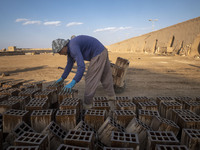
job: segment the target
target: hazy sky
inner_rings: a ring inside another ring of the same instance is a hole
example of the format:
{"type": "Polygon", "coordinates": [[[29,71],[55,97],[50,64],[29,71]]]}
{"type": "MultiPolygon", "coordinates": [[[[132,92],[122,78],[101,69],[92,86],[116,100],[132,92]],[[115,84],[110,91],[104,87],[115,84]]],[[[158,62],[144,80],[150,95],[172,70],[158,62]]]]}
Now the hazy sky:
{"type": "Polygon", "coordinates": [[[152,22],[148,19],[158,19],[155,23],[154,29],[156,30],[188,20],[200,16],[200,0],[0,0],[0,48],[6,48],[9,46],[16,46],[19,48],[46,48],[51,47],[52,40],[59,38],[69,39],[73,35],[88,35],[93,36],[100,40],[104,45],[108,45],[127,39],[147,33],[152,31],[152,22]]]}

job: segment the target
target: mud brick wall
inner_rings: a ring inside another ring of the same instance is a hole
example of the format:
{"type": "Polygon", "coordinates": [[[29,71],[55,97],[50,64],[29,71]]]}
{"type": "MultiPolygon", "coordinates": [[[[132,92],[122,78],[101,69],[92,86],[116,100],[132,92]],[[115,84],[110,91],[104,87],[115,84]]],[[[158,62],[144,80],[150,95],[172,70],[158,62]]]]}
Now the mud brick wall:
{"type": "Polygon", "coordinates": [[[11,109],[19,109],[20,107],[20,103],[17,101],[9,101],[5,100],[5,101],[0,102],[0,113],[2,113],[2,114],[7,111],[11,109]]]}
{"type": "Polygon", "coordinates": [[[138,135],[139,140],[140,144],[140,149],[144,149],[147,144],[147,131],[152,131],[152,128],[145,124],[143,122],[136,118],[133,118],[126,128],[126,130],[125,128],[126,133],[137,133],[138,135]]]}
{"type": "Polygon", "coordinates": [[[96,130],[97,131],[104,122],[106,118],[106,112],[105,110],[101,110],[89,109],[90,110],[86,110],[84,117],[84,119],[85,123],[86,123],[96,130]]]}
{"type": "Polygon", "coordinates": [[[178,102],[174,101],[163,101],[165,102],[161,102],[159,108],[160,108],[159,111],[160,115],[163,117],[170,119],[172,114],[171,111],[173,109],[182,109],[182,104],[178,102]]]}
{"type": "Polygon", "coordinates": [[[178,140],[174,134],[173,132],[169,131],[149,131],[147,132],[148,134],[148,143],[146,148],[149,150],[154,150],[156,146],[156,144],[174,145],[179,145],[179,141],[178,140]]]}
{"type": "Polygon", "coordinates": [[[98,132],[99,140],[104,144],[107,146],[111,146],[111,137],[112,131],[116,131],[123,132],[125,131],[123,127],[122,127],[114,121],[115,120],[110,117],[107,117],[107,118],[100,128],[99,128],[98,132]]]}
{"type": "Polygon", "coordinates": [[[156,148],[155,150],[190,150],[184,145],[158,145],[157,143],[156,148]]]}
{"type": "Polygon", "coordinates": [[[64,143],[64,139],[67,134],[67,132],[63,129],[56,123],[53,120],[42,132],[42,134],[48,134],[48,138],[50,143],[50,149],[54,149],[53,150],[58,148],[60,145],[60,144],[64,143]]]}
{"type": "Polygon", "coordinates": [[[31,125],[34,130],[39,133],[43,131],[48,124],[49,126],[49,124],[53,119],[53,110],[51,109],[48,109],[44,110],[33,110],[33,112],[31,114],[31,125]]]}
{"type": "Polygon", "coordinates": [[[126,133],[122,132],[112,131],[111,138],[111,146],[114,147],[130,148],[139,149],[139,139],[137,134],[133,133],[126,133]]]}
{"type": "Polygon", "coordinates": [[[148,125],[150,125],[154,116],[160,116],[158,111],[145,110],[139,109],[138,114],[138,118],[143,122],[148,125]]]}
{"type": "Polygon", "coordinates": [[[23,110],[19,110],[11,109],[7,111],[3,114],[3,132],[8,133],[9,133],[14,129],[16,125],[20,124],[22,121],[27,122],[29,122],[29,118],[28,111],[23,110]]]}
{"type": "Polygon", "coordinates": [[[76,146],[69,145],[61,144],[58,148],[57,150],[89,150],[89,148],[80,147],[76,146]]]}
{"type": "Polygon", "coordinates": [[[76,112],[77,113],[75,109],[71,109],[67,110],[57,110],[55,118],[56,118],[56,123],[60,125],[63,129],[67,130],[67,131],[71,129],[74,129],[77,123],[77,116],[76,112]]]}
{"type": "Polygon", "coordinates": [[[11,96],[13,97],[9,97],[8,100],[9,101],[14,101],[19,102],[20,106],[18,109],[25,110],[25,105],[28,104],[29,100],[30,102],[30,97],[28,96],[11,96]]]}
{"type": "Polygon", "coordinates": [[[15,145],[18,146],[24,146],[28,145],[33,146],[39,146],[39,149],[42,150],[50,150],[49,144],[48,137],[49,136],[38,133],[26,132],[24,133],[16,139],[15,140],[15,145]]]}
{"type": "Polygon", "coordinates": [[[92,150],[93,148],[94,150],[94,132],[90,131],[80,131],[70,130],[64,139],[64,143],[67,144],[76,146],[85,147],[86,147],[92,150]]]}
{"type": "Polygon", "coordinates": [[[102,110],[106,110],[108,113],[110,109],[110,104],[107,102],[93,102],[92,107],[93,109],[102,110]]]}
{"type": "Polygon", "coordinates": [[[126,128],[126,127],[133,118],[137,116],[136,115],[134,111],[132,110],[114,110],[114,118],[118,124],[125,128],[126,128]]]}
{"type": "Polygon", "coordinates": [[[183,129],[182,131],[181,140],[181,144],[183,144],[187,146],[190,150],[195,150],[200,149],[200,129],[183,129]]]}
{"type": "Polygon", "coordinates": [[[154,131],[173,131],[176,136],[178,135],[180,128],[174,121],[164,118],[158,116],[154,116],[152,122],[150,126],[154,131]]]}

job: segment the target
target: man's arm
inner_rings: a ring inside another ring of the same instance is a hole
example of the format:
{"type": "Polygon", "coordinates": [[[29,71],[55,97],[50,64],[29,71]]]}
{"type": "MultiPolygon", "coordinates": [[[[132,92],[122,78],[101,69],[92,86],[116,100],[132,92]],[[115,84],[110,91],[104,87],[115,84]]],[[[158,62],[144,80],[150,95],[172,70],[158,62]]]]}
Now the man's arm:
{"type": "Polygon", "coordinates": [[[72,57],[68,56],[67,59],[67,64],[63,73],[61,77],[64,79],[66,79],[71,71],[72,67],[73,67],[74,61],[72,57]]]}

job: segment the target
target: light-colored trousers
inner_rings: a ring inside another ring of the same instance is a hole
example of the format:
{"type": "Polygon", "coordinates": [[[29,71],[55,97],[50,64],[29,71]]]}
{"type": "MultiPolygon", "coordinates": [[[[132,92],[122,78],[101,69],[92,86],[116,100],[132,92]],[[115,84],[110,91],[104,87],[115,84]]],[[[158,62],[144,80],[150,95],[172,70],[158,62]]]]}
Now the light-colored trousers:
{"type": "Polygon", "coordinates": [[[97,88],[99,84],[99,82],[101,82],[103,87],[107,93],[107,96],[110,97],[115,97],[115,94],[113,84],[113,80],[112,75],[110,62],[108,57],[108,53],[107,49],[104,49],[100,54],[91,59],[88,69],[85,79],[85,89],[84,100],[85,104],[91,104],[97,88]]]}

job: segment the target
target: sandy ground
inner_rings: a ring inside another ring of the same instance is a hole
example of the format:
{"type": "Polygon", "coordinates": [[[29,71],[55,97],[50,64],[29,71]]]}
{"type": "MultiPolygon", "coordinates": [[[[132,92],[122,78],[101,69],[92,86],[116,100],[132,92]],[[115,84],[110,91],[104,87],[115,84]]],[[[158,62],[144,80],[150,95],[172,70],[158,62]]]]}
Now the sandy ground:
{"type": "MultiPolygon", "coordinates": [[[[187,57],[173,56],[159,56],[146,54],[114,53],[110,52],[109,55],[111,62],[115,63],[117,57],[119,56],[128,59],[130,62],[130,66],[127,73],[126,83],[126,88],[124,92],[120,94],[117,94],[117,96],[128,96],[132,97],[139,96],[155,97],[160,96],[169,96],[173,97],[180,96],[188,96],[193,98],[200,96],[200,60],[187,57]]],[[[0,80],[7,79],[22,79],[25,81],[43,81],[44,88],[48,85],[59,79],[63,72],[64,71],[57,68],[60,67],[65,67],[67,59],[66,56],[55,55],[47,54],[40,54],[42,55],[0,56],[0,72],[7,72],[11,75],[1,78],[0,80]]],[[[79,90],[79,97],[83,99],[85,81],[84,83],[84,76],[82,79],[74,88],[79,90]]],[[[106,96],[106,94],[100,83],[95,96],[106,96]]],[[[66,82],[71,80],[75,74],[72,72],[66,80],[66,82]]],[[[73,71],[77,71],[74,68],[73,71]]]]}

